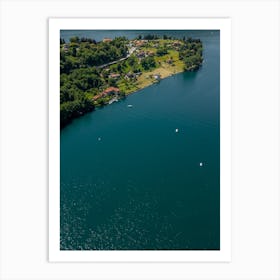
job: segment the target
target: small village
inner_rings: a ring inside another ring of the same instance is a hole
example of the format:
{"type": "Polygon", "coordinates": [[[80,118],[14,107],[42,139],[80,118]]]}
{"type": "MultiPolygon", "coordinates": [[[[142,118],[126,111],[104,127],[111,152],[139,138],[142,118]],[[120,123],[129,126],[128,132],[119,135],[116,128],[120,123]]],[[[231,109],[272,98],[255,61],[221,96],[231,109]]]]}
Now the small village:
{"type": "MultiPolygon", "coordinates": [[[[165,55],[161,60],[157,54],[157,49],[160,47],[165,48],[174,52],[179,50],[179,49],[182,44],[179,40],[165,40],[168,42],[164,42],[161,40],[150,40],[152,41],[141,39],[143,40],[131,40],[127,45],[128,48],[127,57],[121,59],[98,67],[104,70],[100,73],[102,77],[110,79],[115,81],[111,83],[116,86],[107,87],[106,89],[91,98],[97,106],[100,100],[103,100],[102,104],[106,103],[110,104],[116,101],[124,96],[124,95],[120,95],[121,90],[126,95],[130,93],[129,86],[126,86],[130,84],[132,88],[141,89],[141,82],[139,82],[139,78],[142,74],[146,72],[145,79],[149,80],[149,84],[157,83],[163,78],[170,75],[161,75],[160,72],[150,71],[131,71],[118,73],[114,71],[115,67],[109,67],[121,63],[122,63],[130,57],[133,57],[137,59],[135,62],[141,65],[142,60],[149,57],[152,58],[158,57],[157,61],[158,63],[158,67],[162,66],[163,68],[167,68],[171,66],[175,66],[174,62],[174,58],[172,56],[168,56],[168,51],[165,55]]],[[[113,40],[110,38],[104,38],[102,43],[109,43],[113,40]]],[[[177,68],[172,74],[179,72],[177,68]]],[[[183,71],[183,67],[179,70],[183,71]]],[[[178,63],[178,57],[177,60],[178,63]]]]}
{"type": "Polygon", "coordinates": [[[126,37],[104,38],[101,42],[97,42],[92,39],[75,37],[70,39],[70,42],[61,41],[60,49],[61,61],[61,117],[62,123],[67,123],[71,119],[79,116],[98,107],[116,102],[130,94],[149,86],[158,83],[163,79],[184,71],[194,71],[198,69],[202,63],[202,43],[198,40],[189,38],[178,39],[165,37],[159,38],[150,34],[150,38],[137,38],[129,41],[126,37]]]}

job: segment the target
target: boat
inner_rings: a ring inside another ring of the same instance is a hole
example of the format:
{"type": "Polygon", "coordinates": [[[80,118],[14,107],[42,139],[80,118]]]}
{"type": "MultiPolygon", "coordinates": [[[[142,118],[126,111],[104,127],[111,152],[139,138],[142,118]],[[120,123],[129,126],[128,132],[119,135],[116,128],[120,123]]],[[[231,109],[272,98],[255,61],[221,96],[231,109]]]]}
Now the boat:
{"type": "Polygon", "coordinates": [[[175,130],[175,131],[177,134],[179,130],[178,129],[177,127],[175,130]]]}
{"type": "Polygon", "coordinates": [[[129,107],[130,107],[130,108],[134,106],[130,104],[126,106],[129,107]]]}
{"type": "Polygon", "coordinates": [[[114,102],[118,102],[118,98],[116,97],[114,98],[112,98],[108,103],[109,105],[113,103],[114,102]]]}

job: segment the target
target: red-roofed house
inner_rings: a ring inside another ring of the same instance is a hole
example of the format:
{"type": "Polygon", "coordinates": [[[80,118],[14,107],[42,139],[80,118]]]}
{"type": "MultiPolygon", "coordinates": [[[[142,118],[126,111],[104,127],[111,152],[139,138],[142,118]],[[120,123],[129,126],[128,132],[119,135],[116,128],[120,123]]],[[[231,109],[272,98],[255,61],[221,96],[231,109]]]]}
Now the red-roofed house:
{"type": "Polygon", "coordinates": [[[109,75],[109,78],[115,79],[119,79],[120,78],[120,74],[116,73],[113,73],[109,75]]]}
{"type": "Polygon", "coordinates": [[[102,94],[97,94],[99,95],[95,95],[92,99],[94,100],[92,101],[95,101],[102,97],[102,94]]]}
{"type": "Polygon", "coordinates": [[[110,87],[108,88],[101,93],[104,95],[104,96],[112,94],[118,94],[120,92],[119,88],[114,87],[110,87]]]}
{"type": "Polygon", "coordinates": [[[106,96],[115,94],[119,94],[120,92],[119,88],[114,87],[110,87],[108,88],[101,93],[97,95],[93,96],[92,100],[94,101],[98,100],[98,99],[106,96]]]}

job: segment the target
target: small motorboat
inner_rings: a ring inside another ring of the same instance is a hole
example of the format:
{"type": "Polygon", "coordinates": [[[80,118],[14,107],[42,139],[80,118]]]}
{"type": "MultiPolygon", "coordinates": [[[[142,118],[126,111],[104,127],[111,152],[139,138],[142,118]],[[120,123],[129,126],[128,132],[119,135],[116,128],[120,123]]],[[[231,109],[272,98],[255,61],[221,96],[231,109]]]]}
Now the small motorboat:
{"type": "Polygon", "coordinates": [[[178,127],[177,129],[176,127],[175,132],[178,133],[179,131],[178,127]]]}
{"type": "Polygon", "coordinates": [[[134,106],[130,104],[126,106],[130,108],[134,106]]]}

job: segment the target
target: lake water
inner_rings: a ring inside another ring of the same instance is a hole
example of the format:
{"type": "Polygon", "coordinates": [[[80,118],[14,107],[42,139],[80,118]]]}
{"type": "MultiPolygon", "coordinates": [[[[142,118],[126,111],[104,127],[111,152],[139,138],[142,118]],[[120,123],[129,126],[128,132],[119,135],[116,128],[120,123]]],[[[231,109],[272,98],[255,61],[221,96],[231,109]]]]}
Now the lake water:
{"type": "MultiPolygon", "coordinates": [[[[220,117],[219,109],[220,101],[220,37],[218,31],[156,31],[160,33],[178,37],[189,36],[202,39],[204,47],[204,62],[201,69],[194,73],[183,73],[167,78],[156,84],[130,95],[126,99],[104,107],[75,120],[61,131],[60,147],[61,181],[60,191],[61,199],[60,244],[62,250],[151,250],[155,249],[170,250],[218,250],[220,246],[220,117]]],[[[144,34],[144,31],[61,31],[61,36],[67,40],[74,35],[89,37],[101,40],[105,37],[124,36],[132,39],[138,34],[144,34]]]]}

